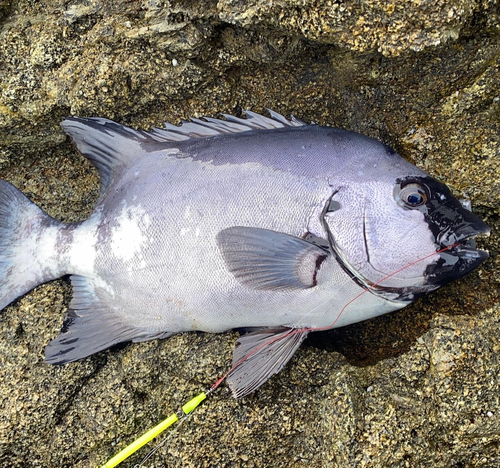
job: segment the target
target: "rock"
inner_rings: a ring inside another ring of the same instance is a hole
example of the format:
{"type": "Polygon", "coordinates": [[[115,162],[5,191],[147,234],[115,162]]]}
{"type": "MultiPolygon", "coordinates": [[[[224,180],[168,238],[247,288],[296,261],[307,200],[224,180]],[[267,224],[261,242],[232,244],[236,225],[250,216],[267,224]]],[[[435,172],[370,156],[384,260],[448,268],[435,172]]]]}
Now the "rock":
{"type": "MultiPolygon", "coordinates": [[[[238,114],[246,107],[262,113],[266,107],[310,121],[347,128],[380,139],[451,187],[456,195],[470,197],[474,211],[492,227],[491,237],[477,241],[490,250],[491,258],[476,271],[395,314],[326,333],[315,333],[282,371],[249,397],[235,401],[223,385],[183,423],[158,440],[167,439],[143,466],[350,467],[500,467],[499,371],[500,269],[499,259],[500,139],[500,11],[496,0],[353,1],[335,2],[321,0],[169,2],[150,1],[0,1],[0,176],[12,182],[51,215],[68,222],[86,219],[99,193],[98,174],[63,135],[58,123],[67,115],[108,117],[139,128],[222,112],[238,114]]],[[[0,313],[0,465],[6,467],[96,467],[201,391],[210,387],[229,367],[236,333],[216,335],[189,333],[161,341],[123,345],[60,368],[43,363],[43,348],[59,331],[72,293],[67,277],[36,288],[0,313]]],[[[151,444],[121,466],[135,467],[155,444],[151,444]]]]}
{"type": "Polygon", "coordinates": [[[223,0],[217,3],[220,10],[219,17],[227,22],[245,27],[264,25],[287,33],[291,32],[317,42],[338,45],[359,52],[375,49],[385,55],[398,55],[407,50],[420,51],[427,47],[437,46],[458,38],[461,31],[472,18],[476,11],[483,6],[482,2],[459,0],[454,1],[408,0],[397,2],[382,2],[375,0],[360,2],[338,2],[310,0],[278,2],[270,2],[263,0],[256,0],[249,2],[241,2],[237,0],[223,0]]]}

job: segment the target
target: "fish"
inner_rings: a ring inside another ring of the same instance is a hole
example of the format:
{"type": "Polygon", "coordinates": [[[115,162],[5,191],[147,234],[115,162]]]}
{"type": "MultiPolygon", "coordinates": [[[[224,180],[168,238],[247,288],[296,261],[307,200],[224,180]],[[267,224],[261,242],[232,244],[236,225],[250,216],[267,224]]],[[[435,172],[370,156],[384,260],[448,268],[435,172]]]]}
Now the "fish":
{"type": "Polygon", "coordinates": [[[489,234],[488,226],[452,195],[448,187],[397,154],[392,148],[374,139],[342,129],[306,123],[293,116],[289,118],[270,110],[268,117],[248,110],[245,118],[224,114],[219,118],[197,118],[148,131],[134,129],[104,118],[67,117],[60,125],[79,150],[99,171],[101,187],[100,196],[88,220],[66,224],[50,217],[7,181],[0,181],[0,310],[38,285],[70,274],[73,295],[60,333],[45,348],[45,362],[62,365],[86,357],[124,341],[140,342],[192,331],[219,333],[235,329],[248,331],[239,337],[233,352],[233,367],[226,379],[234,397],[247,396],[283,368],[310,332],[345,326],[403,308],[420,297],[470,272],[488,258],[488,251],[475,248],[475,238],[489,234]]]}

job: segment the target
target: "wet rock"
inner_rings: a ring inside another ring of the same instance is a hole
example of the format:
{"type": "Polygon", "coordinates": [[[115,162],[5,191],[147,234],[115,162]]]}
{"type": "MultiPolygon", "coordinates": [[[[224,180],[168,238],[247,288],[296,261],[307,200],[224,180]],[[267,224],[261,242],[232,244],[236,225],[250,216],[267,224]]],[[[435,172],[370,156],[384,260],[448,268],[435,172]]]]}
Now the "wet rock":
{"type": "Polygon", "coordinates": [[[237,0],[223,0],[218,3],[221,18],[231,23],[246,27],[256,25],[261,25],[289,32],[293,32],[306,38],[323,43],[336,44],[358,52],[375,49],[386,55],[398,55],[406,50],[420,51],[427,47],[437,46],[458,38],[461,31],[483,5],[488,8],[489,4],[464,0],[435,2],[431,0],[391,2],[368,1],[360,2],[339,2],[311,0],[279,2],[274,3],[263,0],[256,0],[249,2],[241,2],[237,0]]]}
{"type": "MultiPolygon", "coordinates": [[[[223,386],[179,427],[167,433],[165,442],[143,466],[350,467],[487,467],[500,466],[499,372],[500,268],[499,258],[500,174],[500,24],[498,3],[494,1],[287,1],[115,1],[0,1],[0,176],[14,183],[49,214],[65,221],[84,220],[100,192],[97,173],[67,140],[58,126],[64,115],[103,116],[144,129],[185,118],[268,108],[318,123],[339,126],[378,138],[394,147],[398,152],[449,185],[456,195],[470,197],[474,210],[493,228],[491,237],[480,241],[492,257],[475,272],[397,313],[326,333],[314,334],[281,373],[247,398],[235,401],[223,386]]],[[[72,291],[67,277],[36,288],[0,313],[0,465],[7,467],[96,467],[218,378],[229,368],[236,333],[213,335],[190,333],[162,341],[123,345],[61,368],[43,364],[43,348],[58,334],[72,291]]],[[[122,465],[132,467],[149,452],[145,449],[122,465]]]]}

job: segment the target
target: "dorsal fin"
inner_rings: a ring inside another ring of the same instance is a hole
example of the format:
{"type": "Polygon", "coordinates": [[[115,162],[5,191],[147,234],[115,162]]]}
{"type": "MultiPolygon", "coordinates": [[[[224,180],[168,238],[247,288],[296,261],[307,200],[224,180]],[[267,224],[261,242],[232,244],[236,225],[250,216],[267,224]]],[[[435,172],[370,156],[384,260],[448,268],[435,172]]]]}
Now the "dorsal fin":
{"type": "Polygon", "coordinates": [[[206,117],[201,119],[194,118],[189,121],[182,121],[180,127],[166,122],[164,129],[152,128],[150,132],[133,129],[104,118],[88,118],[68,117],[61,124],[63,129],[72,139],[81,153],[88,158],[97,169],[101,177],[101,194],[105,190],[111,179],[145,152],[161,150],[161,143],[172,143],[192,139],[212,137],[226,134],[243,132],[255,130],[267,130],[288,127],[299,127],[307,124],[292,116],[290,120],[281,115],[269,109],[270,117],[266,117],[245,109],[246,119],[238,118],[224,113],[225,120],[206,117]]]}
{"type": "Polygon", "coordinates": [[[66,134],[70,136],[80,152],[91,161],[98,171],[101,178],[101,194],[103,193],[113,176],[119,173],[141,155],[144,151],[142,144],[151,141],[152,137],[146,132],[133,129],[104,118],[90,118],[68,117],[60,124],[66,134]]]}
{"type": "Polygon", "coordinates": [[[282,115],[273,111],[268,109],[271,117],[266,117],[248,110],[243,111],[248,116],[244,119],[227,114],[222,114],[226,120],[204,117],[200,119],[193,118],[188,121],[182,121],[181,127],[165,122],[165,129],[153,128],[149,135],[158,141],[172,142],[186,140],[196,138],[203,138],[232,133],[237,133],[255,130],[268,130],[287,127],[305,126],[307,124],[291,115],[291,119],[287,119],[282,115]]]}

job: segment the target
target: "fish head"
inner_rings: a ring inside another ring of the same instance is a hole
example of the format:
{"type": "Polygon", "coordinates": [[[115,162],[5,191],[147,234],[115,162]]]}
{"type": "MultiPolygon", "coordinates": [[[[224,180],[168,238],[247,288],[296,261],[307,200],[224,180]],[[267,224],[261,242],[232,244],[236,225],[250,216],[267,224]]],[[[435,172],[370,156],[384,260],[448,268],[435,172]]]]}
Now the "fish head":
{"type": "Polygon", "coordinates": [[[413,167],[411,176],[399,176],[392,171],[387,171],[379,177],[372,177],[362,181],[351,181],[335,188],[335,192],[324,214],[324,226],[329,238],[330,247],[345,270],[359,283],[389,300],[408,302],[470,272],[488,257],[488,252],[475,248],[475,236],[489,234],[489,227],[455,198],[446,186],[405,161],[404,166],[413,167]]]}
{"type": "Polygon", "coordinates": [[[394,196],[397,202],[405,209],[417,210],[423,215],[439,254],[425,270],[426,281],[430,285],[440,286],[465,275],[481,264],[489,255],[487,251],[476,248],[476,236],[489,236],[490,228],[470,210],[470,203],[463,203],[453,196],[446,185],[430,177],[413,178],[409,177],[398,180],[394,190],[394,196]]]}

